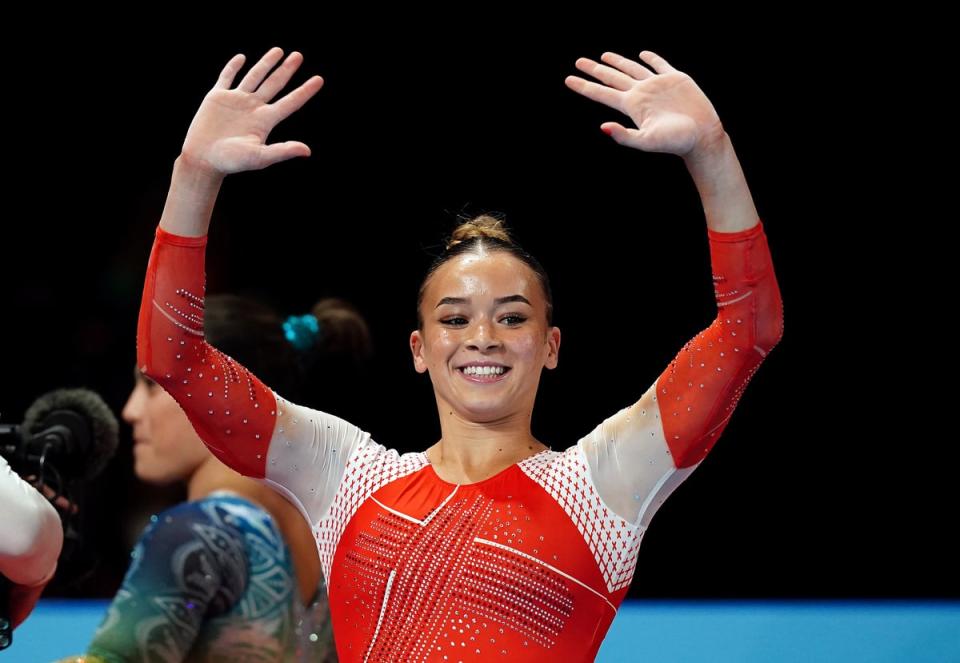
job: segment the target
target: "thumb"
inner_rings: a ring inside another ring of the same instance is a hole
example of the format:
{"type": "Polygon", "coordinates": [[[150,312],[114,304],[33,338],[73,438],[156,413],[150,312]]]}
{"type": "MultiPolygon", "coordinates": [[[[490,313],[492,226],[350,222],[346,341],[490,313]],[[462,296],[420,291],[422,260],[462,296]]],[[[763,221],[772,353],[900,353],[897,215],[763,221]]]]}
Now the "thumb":
{"type": "Polygon", "coordinates": [[[305,144],[298,141],[287,141],[285,142],[272,144],[263,147],[262,155],[264,167],[283,161],[298,157],[307,157],[311,155],[311,149],[305,144]]]}
{"type": "Polygon", "coordinates": [[[632,147],[636,147],[636,142],[640,134],[639,130],[633,129],[628,129],[619,123],[613,122],[606,122],[601,125],[601,130],[615,140],[618,144],[625,145],[632,147]]]}

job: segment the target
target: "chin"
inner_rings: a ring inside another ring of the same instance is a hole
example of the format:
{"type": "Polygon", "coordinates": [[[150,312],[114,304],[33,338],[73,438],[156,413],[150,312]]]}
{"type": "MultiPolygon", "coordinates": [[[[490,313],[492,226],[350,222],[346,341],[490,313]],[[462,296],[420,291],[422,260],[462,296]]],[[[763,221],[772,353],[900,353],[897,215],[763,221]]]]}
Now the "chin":
{"type": "Polygon", "coordinates": [[[475,404],[465,403],[461,405],[462,411],[480,423],[485,423],[498,420],[506,416],[508,413],[504,407],[497,403],[492,403],[488,404],[481,402],[475,404]]]}
{"type": "Polygon", "coordinates": [[[139,463],[134,465],[134,472],[137,478],[142,482],[157,486],[165,486],[175,482],[176,479],[165,475],[161,472],[153,471],[148,467],[144,467],[139,463]]]}

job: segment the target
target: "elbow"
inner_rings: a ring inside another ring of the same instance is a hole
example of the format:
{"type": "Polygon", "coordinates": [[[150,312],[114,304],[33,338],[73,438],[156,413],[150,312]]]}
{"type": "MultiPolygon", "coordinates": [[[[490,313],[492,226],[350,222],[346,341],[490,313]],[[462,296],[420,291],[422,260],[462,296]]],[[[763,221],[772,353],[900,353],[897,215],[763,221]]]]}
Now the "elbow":
{"type": "Polygon", "coordinates": [[[157,322],[152,310],[152,298],[150,294],[149,278],[142,301],[138,317],[136,336],[136,355],[138,368],[144,375],[158,382],[162,367],[156,366],[157,362],[152,342],[154,334],[158,334],[159,330],[154,329],[157,322]]]}
{"type": "Polygon", "coordinates": [[[151,373],[151,365],[148,359],[148,354],[144,348],[145,344],[138,341],[137,344],[136,360],[137,366],[142,374],[151,378],[155,377],[151,373]]]}
{"type": "Polygon", "coordinates": [[[18,584],[31,585],[38,583],[48,576],[62,549],[63,537],[62,525],[55,509],[44,498],[40,499],[23,512],[23,517],[10,532],[4,532],[3,555],[3,574],[18,584]]]}
{"type": "Polygon", "coordinates": [[[15,528],[11,531],[4,533],[5,542],[3,547],[6,554],[11,557],[34,557],[43,551],[55,537],[54,531],[60,527],[59,518],[51,505],[45,501],[39,502],[40,498],[24,508],[15,528]]]}
{"type": "Polygon", "coordinates": [[[149,314],[146,308],[146,303],[142,303],[139,315],[136,339],[136,358],[137,366],[142,373],[147,376],[153,378],[152,371],[152,364],[149,351],[150,343],[149,314]]]}
{"type": "Polygon", "coordinates": [[[758,329],[757,338],[757,346],[763,349],[766,354],[782,341],[784,326],[782,308],[780,308],[775,316],[771,316],[765,321],[763,326],[758,329]]]}
{"type": "Polygon", "coordinates": [[[767,353],[782,341],[784,326],[783,304],[779,288],[774,279],[771,287],[764,288],[757,299],[758,306],[755,321],[755,341],[756,347],[767,353]]]}

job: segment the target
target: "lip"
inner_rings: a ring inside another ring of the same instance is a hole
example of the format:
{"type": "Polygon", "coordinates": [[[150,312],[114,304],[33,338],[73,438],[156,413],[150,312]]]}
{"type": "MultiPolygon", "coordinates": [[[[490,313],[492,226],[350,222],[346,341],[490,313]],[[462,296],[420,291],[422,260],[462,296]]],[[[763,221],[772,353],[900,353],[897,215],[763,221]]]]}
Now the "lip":
{"type": "Polygon", "coordinates": [[[475,361],[463,364],[456,367],[458,371],[459,370],[468,367],[485,367],[489,366],[496,367],[500,367],[509,369],[510,367],[506,365],[497,362],[487,361],[475,361]]]}
{"type": "MultiPolygon", "coordinates": [[[[465,374],[461,368],[456,369],[456,372],[464,379],[475,384],[489,384],[499,382],[505,379],[510,371],[509,367],[504,366],[507,369],[501,375],[481,376],[473,376],[465,374]]],[[[498,364],[468,364],[463,367],[470,366],[503,366],[498,364]]]]}

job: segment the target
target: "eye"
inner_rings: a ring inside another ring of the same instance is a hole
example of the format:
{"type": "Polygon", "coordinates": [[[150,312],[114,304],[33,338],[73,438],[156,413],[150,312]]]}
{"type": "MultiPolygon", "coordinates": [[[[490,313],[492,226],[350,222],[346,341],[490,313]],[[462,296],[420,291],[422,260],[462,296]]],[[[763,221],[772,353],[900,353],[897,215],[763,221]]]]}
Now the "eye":
{"type": "Polygon", "coordinates": [[[510,314],[501,319],[502,321],[511,320],[516,320],[516,323],[507,323],[509,324],[516,325],[526,321],[527,318],[525,316],[514,314],[510,314]]]}
{"type": "Polygon", "coordinates": [[[456,325],[465,323],[465,318],[457,316],[459,317],[447,318],[439,321],[443,324],[453,324],[456,325]]]}

